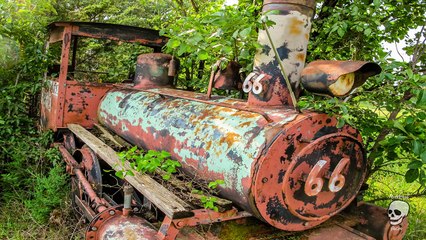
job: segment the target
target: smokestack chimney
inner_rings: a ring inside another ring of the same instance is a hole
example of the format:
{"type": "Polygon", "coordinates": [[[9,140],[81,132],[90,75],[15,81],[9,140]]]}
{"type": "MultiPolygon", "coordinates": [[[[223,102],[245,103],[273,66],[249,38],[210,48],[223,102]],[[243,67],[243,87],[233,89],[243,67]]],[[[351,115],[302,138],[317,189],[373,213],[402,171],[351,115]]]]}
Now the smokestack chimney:
{"type": "Polygon", "coordinates": [[[315,7],[315,0],[265,0],[262,11],[264,13],[275,10],[268,15],[268,19],[276,23],[265,30],[259,31],[258,42],[263,48],[256,53],[254,60],[254,70],[246,79],[243,86],[244,91],[249,92],[248,104],[252,105],[263,106],[273,106],[292,105],[293,103],[290,93],[278,61],[275,53],[277,53],[293,90],[296,98],[298,97],[300,90],[299,82],[300,80],[300,75],[305,63],[308,40],[311,27],[311,20],[313,16],[315,7]]]}

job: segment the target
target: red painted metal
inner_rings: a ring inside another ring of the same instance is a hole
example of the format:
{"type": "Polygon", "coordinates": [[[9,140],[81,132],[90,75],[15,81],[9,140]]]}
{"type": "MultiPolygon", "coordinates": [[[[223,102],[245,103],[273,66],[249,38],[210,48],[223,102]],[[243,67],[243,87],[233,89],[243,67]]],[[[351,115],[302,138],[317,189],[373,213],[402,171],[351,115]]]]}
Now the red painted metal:
{"type": "Polygon", "coordinates": [[[243,211],[239,211],[234,208],[224,212],[216,212],[212,210],[206,209],[201,209],[193,210],[194,216],[192,217],[174,220],[167,217],[165,217],[159,230],[157,236],[158,239],[171,240],[175,239],[178,235],[180,230],[185,227],[192,227],[202,225],[206,225],[219,222],[231,221],[232,220],[243,219],[252,215],[248,213],[243,211]]]}
{"type": "Polygon", "coordinates": [[[78,81],[82,79],[75,79],[69,68],[71,43],[74,44],[71,69],[75,68],[75,56],[78,37],[86,37],[107,39],[126,42],[136,42],[145,46],[152,47],[157,52],[167,43],[167,38],[159,36],[159,32],[154,30],[113,24],[76,22],[56,22],[49,25],[50,33],[49,43],[62,41],[62,49],[58,77],[52,77],[44,79],[44,87],[42,91],[41,112],[41,126],[43,130],[51,129],[55,131],[62,128],[65,128],[67,123],[78,123],[87,128],[92,128],[96,120],[96,110],[100,100],[105,93],[114,86],[112,84],[85,83],[78,81]]]}
{"type": "Polygon", "coordinates": [[[241,65],[234,61],[230,61],[227,65],[225,69],[221,69],[221,64],[223,60],[221,59],[216,62],[212,67],[211,75],[210,76],[209,83],[207,91],[207,98],[210,99],[212,94],[212,90],[213,88],[225,90],[242,90],[242,84],[239,72],[241,65]]]}
{"type": "Polygon", "coordinates": [[[66,81],[66,96],[65,101],[64,108],[57,112],[64,114],[63,115],[63,120],[58,127],[63,127],[70,123],[78,123],[83,126],[87,128],[93,128],[93,124],[97,122],[97,108],[101,99],[105,94],[109,90],[113,88],[112,84],[87,83],[83,83],[75,81],[66,81]]]}
{"type": "Polygon", "coordinates": [[[257,166],[253,189],[256,206],[263,219],[275,227],[291,230],[302,230],[311,228],[323,222],[343,209],[354,199],[365,177],[366,165],[360,136],[353,127],[345,126],[340,131],[334,132],[336,119],[321,115],[312,115],[303,119],[297,119],[284,127],[285,134],[276,139],[257,166]],[[351,159],[350,166],[340,173],[346,178],[350,178],[352,182],[347,182],[341,190],[334,192],[328,188],[330,173],[334,171],[343,158],[351,159]],[[322,188],[314,185],[311,179],[317,179],[317,184],[324,183],[322,188]],[[272,149],[284,149],[282,151],[272,149]]]}

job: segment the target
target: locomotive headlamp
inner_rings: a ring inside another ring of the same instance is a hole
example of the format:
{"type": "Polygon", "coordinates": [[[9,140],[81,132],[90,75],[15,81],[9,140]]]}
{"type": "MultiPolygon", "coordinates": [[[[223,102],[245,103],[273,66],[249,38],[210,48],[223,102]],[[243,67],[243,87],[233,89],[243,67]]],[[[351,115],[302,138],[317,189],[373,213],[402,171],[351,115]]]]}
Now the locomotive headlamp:
{"type": "Polygon", "coordinates": [[[315,61],[307,65],[303,70],[301,76],[301,83],[305,89],[315,94],[342,97],[347,95],[354,89],[362,85],[366,81],[368,77],[373,76],[381,72],[380,66],[374,63],[362,61],[327,61],[322,60],[318,61],[315,61]]]}

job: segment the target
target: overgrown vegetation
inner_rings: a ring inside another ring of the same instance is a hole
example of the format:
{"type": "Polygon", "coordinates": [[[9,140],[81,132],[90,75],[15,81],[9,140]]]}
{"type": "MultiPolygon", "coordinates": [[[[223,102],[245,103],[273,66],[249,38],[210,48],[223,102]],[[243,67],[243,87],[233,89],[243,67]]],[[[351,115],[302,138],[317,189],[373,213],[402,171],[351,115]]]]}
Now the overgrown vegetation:
{"type": "MultiPolygon", "coordinates": [[[[218,205],[216,207],[217,198],[211,195],[217,193],[216,190],[219,185],[224,184],[224,180],[217,180],[206,183],[206,182],[200,179],[192,179],[197,182],[197,186],[201,189],[198,189],[192,185],[192,181],[183,182],[175,178],[171,179],[173,174],[178,173],[178,168],[182,167],[178,161],[170,159],[171,154],[165,151],[158,151],[150,150],[146,151],[139,149],[135,146],[125,151],[121,151],[118,155],[121,161],[121,165],[116,167],[123,170],[114,171],[116,176],[122,179],[128,176],[134,176],[135,172],[140,173],[146,173],[152,176],[157,175],[167,182],[169,180],[185,184],[184,188],[178,189],[176,191],[184,191],[187,189],[191,190],[187,194],[191,195],[191,193],[196,194],[198,200],[205,209],[210,209],[215,211],[219,211],[218,205]]],[[[192,199],[193,195],[188,197],[192,199]]],[[[175,184],[176,185],[183,185],[181,184],[175,184]]]]}
{"type": "MultiPolygon", "coordinates": [[[[40,133],[37,129],[38,98],[44,71],[49,63],[44,51],[47,24],[53,21],[90,21],[116,23],[159,29],[172,39],[165,50],[180,57],[182,66],[178,81],[180,87],[205,92],[211,66],[220,58],[238,61],[243,67],[243,75],[250,71],[256,44],[259,13],[261,1],[240,0],[237,6],[223,6],[223,1],[178,0],[140,1],[85,0],[79,1],[26,0],[20,1],[0,0],[0,211],[0,238],[23,239],[48,239],[55,235],[47,226],[53,209],[67,209],[67,180],[63,166],[55,149],[49,149],[52,138],[52,133],[40,133]]],[[[298,104],[303,108],[312,108],[332,114],[341,114],[339,124],[348,123],[358,128],[362,134],[367,147],[368,159],[373,166],[369,182],[371,189],[366,194],[366,198],[386,207],[391,199],[403,198],[411,204],[409,238],[424,238],[426,191],[426,85],[425,0],[407,1],[381,0],[338,1],[320,0],[317,5],[307,62],[318,59],[357,60],[377,61],[384,70],[379,76],[369,79],[366,84],[345,99],[316,97],[305,92],[298,104]],[[397,44],[404,39],[408,46],[398,48],[407,53],[403,60],[392,59],[382,43],[397,44]],[[407,34],[412,29],[414,36],[407,34]]],[[[132,57],[121,55],[121,49],[113,60],[120,63],[117,71],[107,72],[111,76],[121,76],[119,70],[131,68],[132,57]]],[[[103,54],[106,49],[97,49],[97,44],[88,44],[85,49],[92,49],[107,62],[111,60],[103,54]]],[[[73,235],[74,229],[53,228],[67,233],[62,234],[66,240],[73,235]]],[[[68,216],[66,211],[58,210],[63,216],[68,216]]]]}
{"type": "Polygon", "coordinates": [[[118,155],[122,163],[122,166],[118,166],[126,170],[120,170],[115,173],[117,177],[122,178],[128,175],[130,176],[134,176],[133,170],[140,173],[148,173],[152,174],[159,170],[163,171],[162,178],[165,180],[169,180],[172,174],[177,172],[177,168],[182,166],[178,161],[170,159],[170,153],[163,151],[158,151],[150,150],[146,151],[140,150],[136,145],[129,150],[120,152],[118,155]],[[126,163],[129,163],[131,169],[126,168],[126,163]]]}

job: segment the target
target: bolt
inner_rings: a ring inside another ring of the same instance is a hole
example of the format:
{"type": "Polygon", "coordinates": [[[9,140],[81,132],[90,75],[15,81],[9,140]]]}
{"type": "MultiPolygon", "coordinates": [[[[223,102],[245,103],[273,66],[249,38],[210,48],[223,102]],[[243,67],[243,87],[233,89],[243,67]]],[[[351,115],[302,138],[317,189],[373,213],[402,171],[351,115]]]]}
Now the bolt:
{"type": "Polygon", "coordinates": [[[92,227],[91,228],[92,231],[97,231],[97,227],[94,226],[92,227]]]}
{"type": "Polygon", "coordinates": [[[309,226],[309,222],[306,222],[302,224],[305,226],[309,226]]]}
{"type": "Polygon", "coordinates": [[[264,177],[262,180],[262,183],[264,183],[268,182],[268,178],[264,177]]]}
{"type": "Polygon", "coordinates": [[[176,226],[177,224],[177,227],[183,227],[184,225],[185,224],[181,221],[177,222],[176,226]]]}
{"type": "Polygon", "coordinates": [[[140,209],[136,207],[134,208],[133,209],[134,212],[138,212],[139,210],[140,209]]]}
{"type": "Polygon", "coordinates": [[[115,211],[111,210],[109,212],[110,215],[115,215],[115,211]]]}

